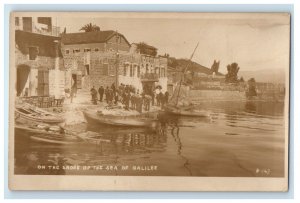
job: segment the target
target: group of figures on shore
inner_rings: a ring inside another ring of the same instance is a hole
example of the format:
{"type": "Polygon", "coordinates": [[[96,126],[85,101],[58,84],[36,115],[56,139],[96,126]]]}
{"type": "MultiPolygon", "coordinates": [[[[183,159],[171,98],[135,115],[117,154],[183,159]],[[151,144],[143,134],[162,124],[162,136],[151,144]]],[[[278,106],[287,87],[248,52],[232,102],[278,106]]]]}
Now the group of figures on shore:
{"type": "Polygon", "coordinates": [[[126,110],[133,109],[131,110],[136,110],[141,113],[144,110],[149,112],[151,104],[153,107],[154,105],[158,106],[162,108],[168,103],[169,99],[169,94],[167,90],[164,94],[161,90],[161,86],[157,86],[157,87],[152,89],[145,85],[143,91],[141,92],[134,87],[130,85],[125,85],[121,83],[117,88],[114,83],[110,86],[105,88],[101,85],[97,91],[94,86],[90,89],[92,103],[96,105],[98,101],[102,102],[105,100],[108,106],[117,105],[121,102],[126,110]],[[99,98],[98,96],[99,93],[99,98]]]}

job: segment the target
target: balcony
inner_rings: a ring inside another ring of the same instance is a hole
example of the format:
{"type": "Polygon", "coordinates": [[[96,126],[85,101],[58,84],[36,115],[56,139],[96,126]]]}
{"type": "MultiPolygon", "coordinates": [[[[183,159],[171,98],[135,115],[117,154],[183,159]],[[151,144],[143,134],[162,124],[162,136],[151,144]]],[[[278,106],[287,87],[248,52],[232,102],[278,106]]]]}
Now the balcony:
{"type": "Polygon", "coordinates": [[[157,82],[159,78],[159,75],[156,73],[144,73],[146,74],[141,74],[140,78],[141,76],[141,81],[152,81],[157,82]]]}

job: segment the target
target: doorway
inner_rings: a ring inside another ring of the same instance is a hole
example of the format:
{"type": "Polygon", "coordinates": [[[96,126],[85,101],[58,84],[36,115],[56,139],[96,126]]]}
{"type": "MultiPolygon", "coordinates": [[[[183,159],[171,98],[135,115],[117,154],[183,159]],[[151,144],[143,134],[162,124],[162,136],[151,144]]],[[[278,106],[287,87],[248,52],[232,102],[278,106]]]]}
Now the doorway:
{"type": "Polygon", "coordinates": [[[38,96],[49,96],[49,71],[47,70],[38,70],[38,96]]]}
{"type": "Polygon", "coordinates": [[[77,90],[77,74],[72,74],[72,77],[71,88],[76,88],[77,90]]]}
{"type": "Polygon", "coordinates": [[[143,88],[143,92],[148,95],[152,95],[153,92],[155,88],[155,83],[151,81],[152,82],[142,82],[143,88]]]}

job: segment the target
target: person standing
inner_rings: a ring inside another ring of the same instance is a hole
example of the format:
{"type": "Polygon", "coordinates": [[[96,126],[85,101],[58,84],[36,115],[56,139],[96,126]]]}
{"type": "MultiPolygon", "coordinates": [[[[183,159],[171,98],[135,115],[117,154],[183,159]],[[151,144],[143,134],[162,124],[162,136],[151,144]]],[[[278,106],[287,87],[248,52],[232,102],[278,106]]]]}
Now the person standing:
{"type": "Polygon", "coordinates": [[[125,92],[124,98],[125,108],[127,110],[129,110],[129,105],[130,97],[130,93],[129,92],[125,92]]]}
{"type": "Polygon", "coordinates": [[[95,88],[94,89],[94,85],[91,90],[90,90],[92,98],[92,103],[96,105],[97,103],[97,92],[95,88]]]}
{"type": "Polygon", "coordinates": [[[117,105],[119,100],[119,91],[117,90],[116,89],[115,98],[114,97],[115,101],[114,104],[117,105]]]}
{"type": "Polygon", "coordinates": [[[108,86],[107,86],[104,93],[105,93],[105,98],[108,105],[109,102],[109,90],[108,86]]]}
{"type": "Polygon", "coordinates": [[[111,86],[112,94],[112,98],[114,98],[116,93],[116,88],[114,82],[111,86]]]}
{"type": "Polygon", "coordinates": [[[158,96],[159,100],[159,101],[161,108],[164,108],[165,98],[164,99],[164,95],[161,91],[158,96]]]}
{"type": "Polygon", "coordinates": [[[109,100],[109,104],[112,105],[113,103],[113,102],[115,95],[114,91],[111,87],[109,90],[109,95],[108,93],[109,97],[108,95],[109,100]]]}
{"type": "Polygon", "coordinates": [[[145,95],[144,98],[144,107],[145,111],[149,111],[150,109],[150,105],[152,98],[150,95],[145,95]]]}
{"type": "Polygon", "coordinates": [[[104,101],[103,100],[104,89],[102,85],[98,90],[100,98],[100,102],[104,101]]]}
{"type": "Polygon", "coordinates": [[[156,105],[159,106],[160,106],[160,95],[161,91],[159,87],[157,87],[155,91],[156,97],[156,102],[157,100],[156,105]]]}
{"type": "Polygon", "coordinates": [[[164,97],[165,95],[165,104],[168,104],[169,95],[168,91],[166,91],[164,97]]]}

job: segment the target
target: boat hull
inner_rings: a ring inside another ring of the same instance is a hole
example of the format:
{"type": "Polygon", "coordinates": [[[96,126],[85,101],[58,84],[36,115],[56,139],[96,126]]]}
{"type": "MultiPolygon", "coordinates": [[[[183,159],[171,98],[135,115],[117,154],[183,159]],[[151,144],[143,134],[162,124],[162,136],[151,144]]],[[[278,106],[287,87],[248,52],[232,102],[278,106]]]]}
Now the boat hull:
{"type": "Polygon", "coordinates": [[[52,132],[48,132],[45,130],[32,128],[20,126],[15,126],[15,129],[16,131],[26,133],[30,138],[32,140],[43,143],[52,144],[60,144],[64,145],[69,144],[76,144],[82,142],[82,140],[75,136],[67,133],[65,134],[58,133],[52,132]]]}
{"type": "Polygon", "coordinates": [[[209,115],[207,111],[195,111],[183,110],[178,108],[172,107],[165,107],[165,112],[169,114],[181,116],[194,117],[208,117],[209,115]]]}
{"type": "Polygon", "coordinates": [[[27,104],[26,105],[25,107],[16,107],[15,110],[15,118],[18,119],[22,119],[29,122],[35,122],[53,124],[59,124],[64,122],[64,119],[54,114],[43,110],[36,107],[33,107],[27,104]]]}
{"type": "Polygon", "coordinates": [[[113,116],[103,115],[99,115],[95,112],[83,111],[84,115],[88,123],[93,123],[109,125],[113,126],[128,127],[151,127],[155,125],[157,121],[157,119],[147,118],[143,118],[135,116],[113,116]]]}

